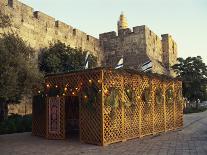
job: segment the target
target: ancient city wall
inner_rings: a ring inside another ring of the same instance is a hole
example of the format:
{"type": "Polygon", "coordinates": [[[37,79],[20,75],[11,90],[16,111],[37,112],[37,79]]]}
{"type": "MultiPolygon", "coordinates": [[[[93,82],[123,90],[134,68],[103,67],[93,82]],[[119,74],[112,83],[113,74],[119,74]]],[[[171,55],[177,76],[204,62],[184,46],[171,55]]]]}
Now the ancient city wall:
{"type": "Polygon", "coordinates": [[[150,59],[153,63],[153,72],[162,74],[166,72],[165,67],[169,67],[168,63],[172,65],[176,63],[177,55],[177,47],[175,43],[170,35],[162,35],[162,38],[161,38],[144,25],[142,26],[133,27],[133,30],[129,29],[123,29],[119,30],[118,35],[114,31],[106,33],[100,34],[99,38],[100,38],[101,47],[103,47],[104,55],[104,61],[107,66],[115,66],[123,54],[124,58],[124,66],[128,68],[136,69],[140,69],[141,65],[150,59]]]}
{"type": "Polygon", "coordinates": [[[172,65],[176,64],[177,60],[177,45],[175,41],[173,39],[171,35],[167,34],[163,34],[162,37],[162,43],[163,47],[162,45],[163,51],[163,60],[167,67],[174,66],[172,65]]]}
{"type": "Polygon", "coordinates": [[[116,64],[122,56],[123,54],[124,58],[124,66],[128,68],[134,69],[138,69],[140,67],[136,64],[140,64],[148,59],[146,52],[146,44],[145,31],[144,26],[138,26],[133,28],[133,32],[129,29],[124,29],[119,31],[117,36],[116,32],[111,32],[100,34],[100,41],[104,51],[104,60],[106,65],[107,63],[107,66],[112,66],[116,65],[116,64]]]}
{"type": "Polygon", "coordinates": [[[77,29],[58,20],[39,11],[34,11],[34,9],[22,3],[17,0],[0,0],[0,10],[4,13],[10,16],[12,20],[12,27],[9,29],[4,29],[4,31],[11,31],[11,29],[16,32],[26,41],[34,48],[38,50],[41,48],[48,47],[50,42],[60,41],[67,44],[74,48],[81,48],[89,51],[99,58],[99,62],[101,58],[101,51],[98,39],[87,34],[77,29]]]}

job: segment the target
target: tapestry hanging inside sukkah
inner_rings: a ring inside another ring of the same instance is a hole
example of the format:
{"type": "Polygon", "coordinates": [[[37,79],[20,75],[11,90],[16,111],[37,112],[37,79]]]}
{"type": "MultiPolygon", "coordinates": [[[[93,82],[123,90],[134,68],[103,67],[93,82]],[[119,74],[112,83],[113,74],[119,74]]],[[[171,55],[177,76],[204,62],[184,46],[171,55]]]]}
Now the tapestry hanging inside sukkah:
{"type": "Polygon", "coordinates": [[[60,105],[61,107],[60,102],[60,98],[56,97],[51,97],[53,98],[49,98],[48,108],[49,110],[49,133],[58,134],[60,133],[60,105]]]}

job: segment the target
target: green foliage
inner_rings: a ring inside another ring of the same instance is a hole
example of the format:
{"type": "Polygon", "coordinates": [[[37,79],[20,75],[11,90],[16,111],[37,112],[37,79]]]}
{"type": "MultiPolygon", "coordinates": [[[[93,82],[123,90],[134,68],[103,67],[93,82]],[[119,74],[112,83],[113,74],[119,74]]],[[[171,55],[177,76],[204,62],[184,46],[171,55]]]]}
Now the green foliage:
{"type": "Polygon", "coordinates": [[[106,105],[112,107],[110,108],[115,109],[119,107],[120,106],[119,99],[120,101],[119,96],[119,90],[116,88],[112,87],[111,89],[110,87],[109,94],[107,94],[106,99],[106,105]]]}
{"type": "Polygon", "coordinates": [[[21,116],[19,115],[10,115],[8,119],[0,123],[0,134],[7,134],[21,132],[31,132],[32,128],[32,116],[30,115],[21,116]]]}
{"type": "Polygon", "coordinates": [[[35,60],[35,52],[31,47],[27,46],[25,42],[17,35],[11,34],[4,34],[0,39],[0,63],[1,61],[0,70],[0,103],[16,102],[20,101],[22,95],[30,96],[32,93],[32,88],[39,83],[43,76],[40,73],[38,69],[37,63],[35,60]]]}
{"type": "MultiPolygon", "coordinates": [[[[39,66],[40,70],[46,73],[52,73],[67,72],[71,71],[84,69],[85,63],[85,59],[87,51],[83,51],[80,49],[75,49],[65,45],[65,44],[58,41],[57,43],[51,44],[49,48],[42,49],[42,51],[39,57],[39,66]]],[[[96,66],[97,64],[97,58],[90,54],[89,57],[89,68],[92,68],[96,66]]]]}
{"type": "Polygon", "coordinates": [[[200,56],[196,56],[198,57],[189,57],[185,59],[181,58],[178,58],[178,64],[174,65],[173,68],[177,73],[179,78],[180,77],[181,77],[183,82],[183,96],[187,98],[190,101],[197,101],[198,99],[202,101],[203,100],[207,100],[207,67],[200,56]]]}
{"type": "Polygon", "coordinates": [[[160,105],[163,104],[164,98],[163,99],[162,89],[158,87],[156,90],[155,97],[156,104],[160,105]]]}

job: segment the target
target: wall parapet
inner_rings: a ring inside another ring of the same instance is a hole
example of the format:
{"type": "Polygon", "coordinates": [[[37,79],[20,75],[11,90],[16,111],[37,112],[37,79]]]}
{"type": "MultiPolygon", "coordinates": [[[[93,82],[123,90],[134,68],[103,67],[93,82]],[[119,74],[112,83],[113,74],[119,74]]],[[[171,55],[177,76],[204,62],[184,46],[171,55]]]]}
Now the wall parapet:
{"type": "Polygon", "coordinates": [[[33,20],[35,24],[35,22],[38,22],[42,24],[43,25],[39,27],[45,27],[45,29],[50,28],[65,34],[65,35],[79,37],[83,40],[83,39],[88,42],[96,40],[98,41],[98,39],[89,35],[86,33],[77,29],[72,27],[72,26],[65,23],[61,21],[55,19],[55,18],[48,15],[40,11],[33,11],[35,10],[31,7],[17,0],[1,0],[0,4],[1,4],[0,8],[3,8],[7,10],[11,13],[13,12],[14,15],[14,12],[16,16],[19,16],[19,18],[23,18],[22,21],[24,21],[26,24],[28,19],[30,22],[31,25],[31,20],[33,20]],[[29,19],[27,18],[31,18],[29,19]]]}

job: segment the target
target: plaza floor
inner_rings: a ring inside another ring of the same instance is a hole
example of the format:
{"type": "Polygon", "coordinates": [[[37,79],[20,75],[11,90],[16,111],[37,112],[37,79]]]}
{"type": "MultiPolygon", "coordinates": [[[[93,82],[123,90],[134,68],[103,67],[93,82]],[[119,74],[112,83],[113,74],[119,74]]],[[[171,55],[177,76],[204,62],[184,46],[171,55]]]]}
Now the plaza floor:
{"type": "Polygon", "coordinates": [[[149,136],[138,139],[129,140],[125,142],[112,144],[106,147],[103,147],[80,143],[77,139],[67,140],[47,140],[42,138],[31,136],[31,133],[25,133],[5,135],[0,135],[0,155],[140,155],[157,155],[155,154],[164,155],[172,155],[170,154],[185,155],[190,154],[207,155],[207,110],[206,112],[184,115],[184,125],[183,130],[171,132],[153,136],[149,136]]]}

